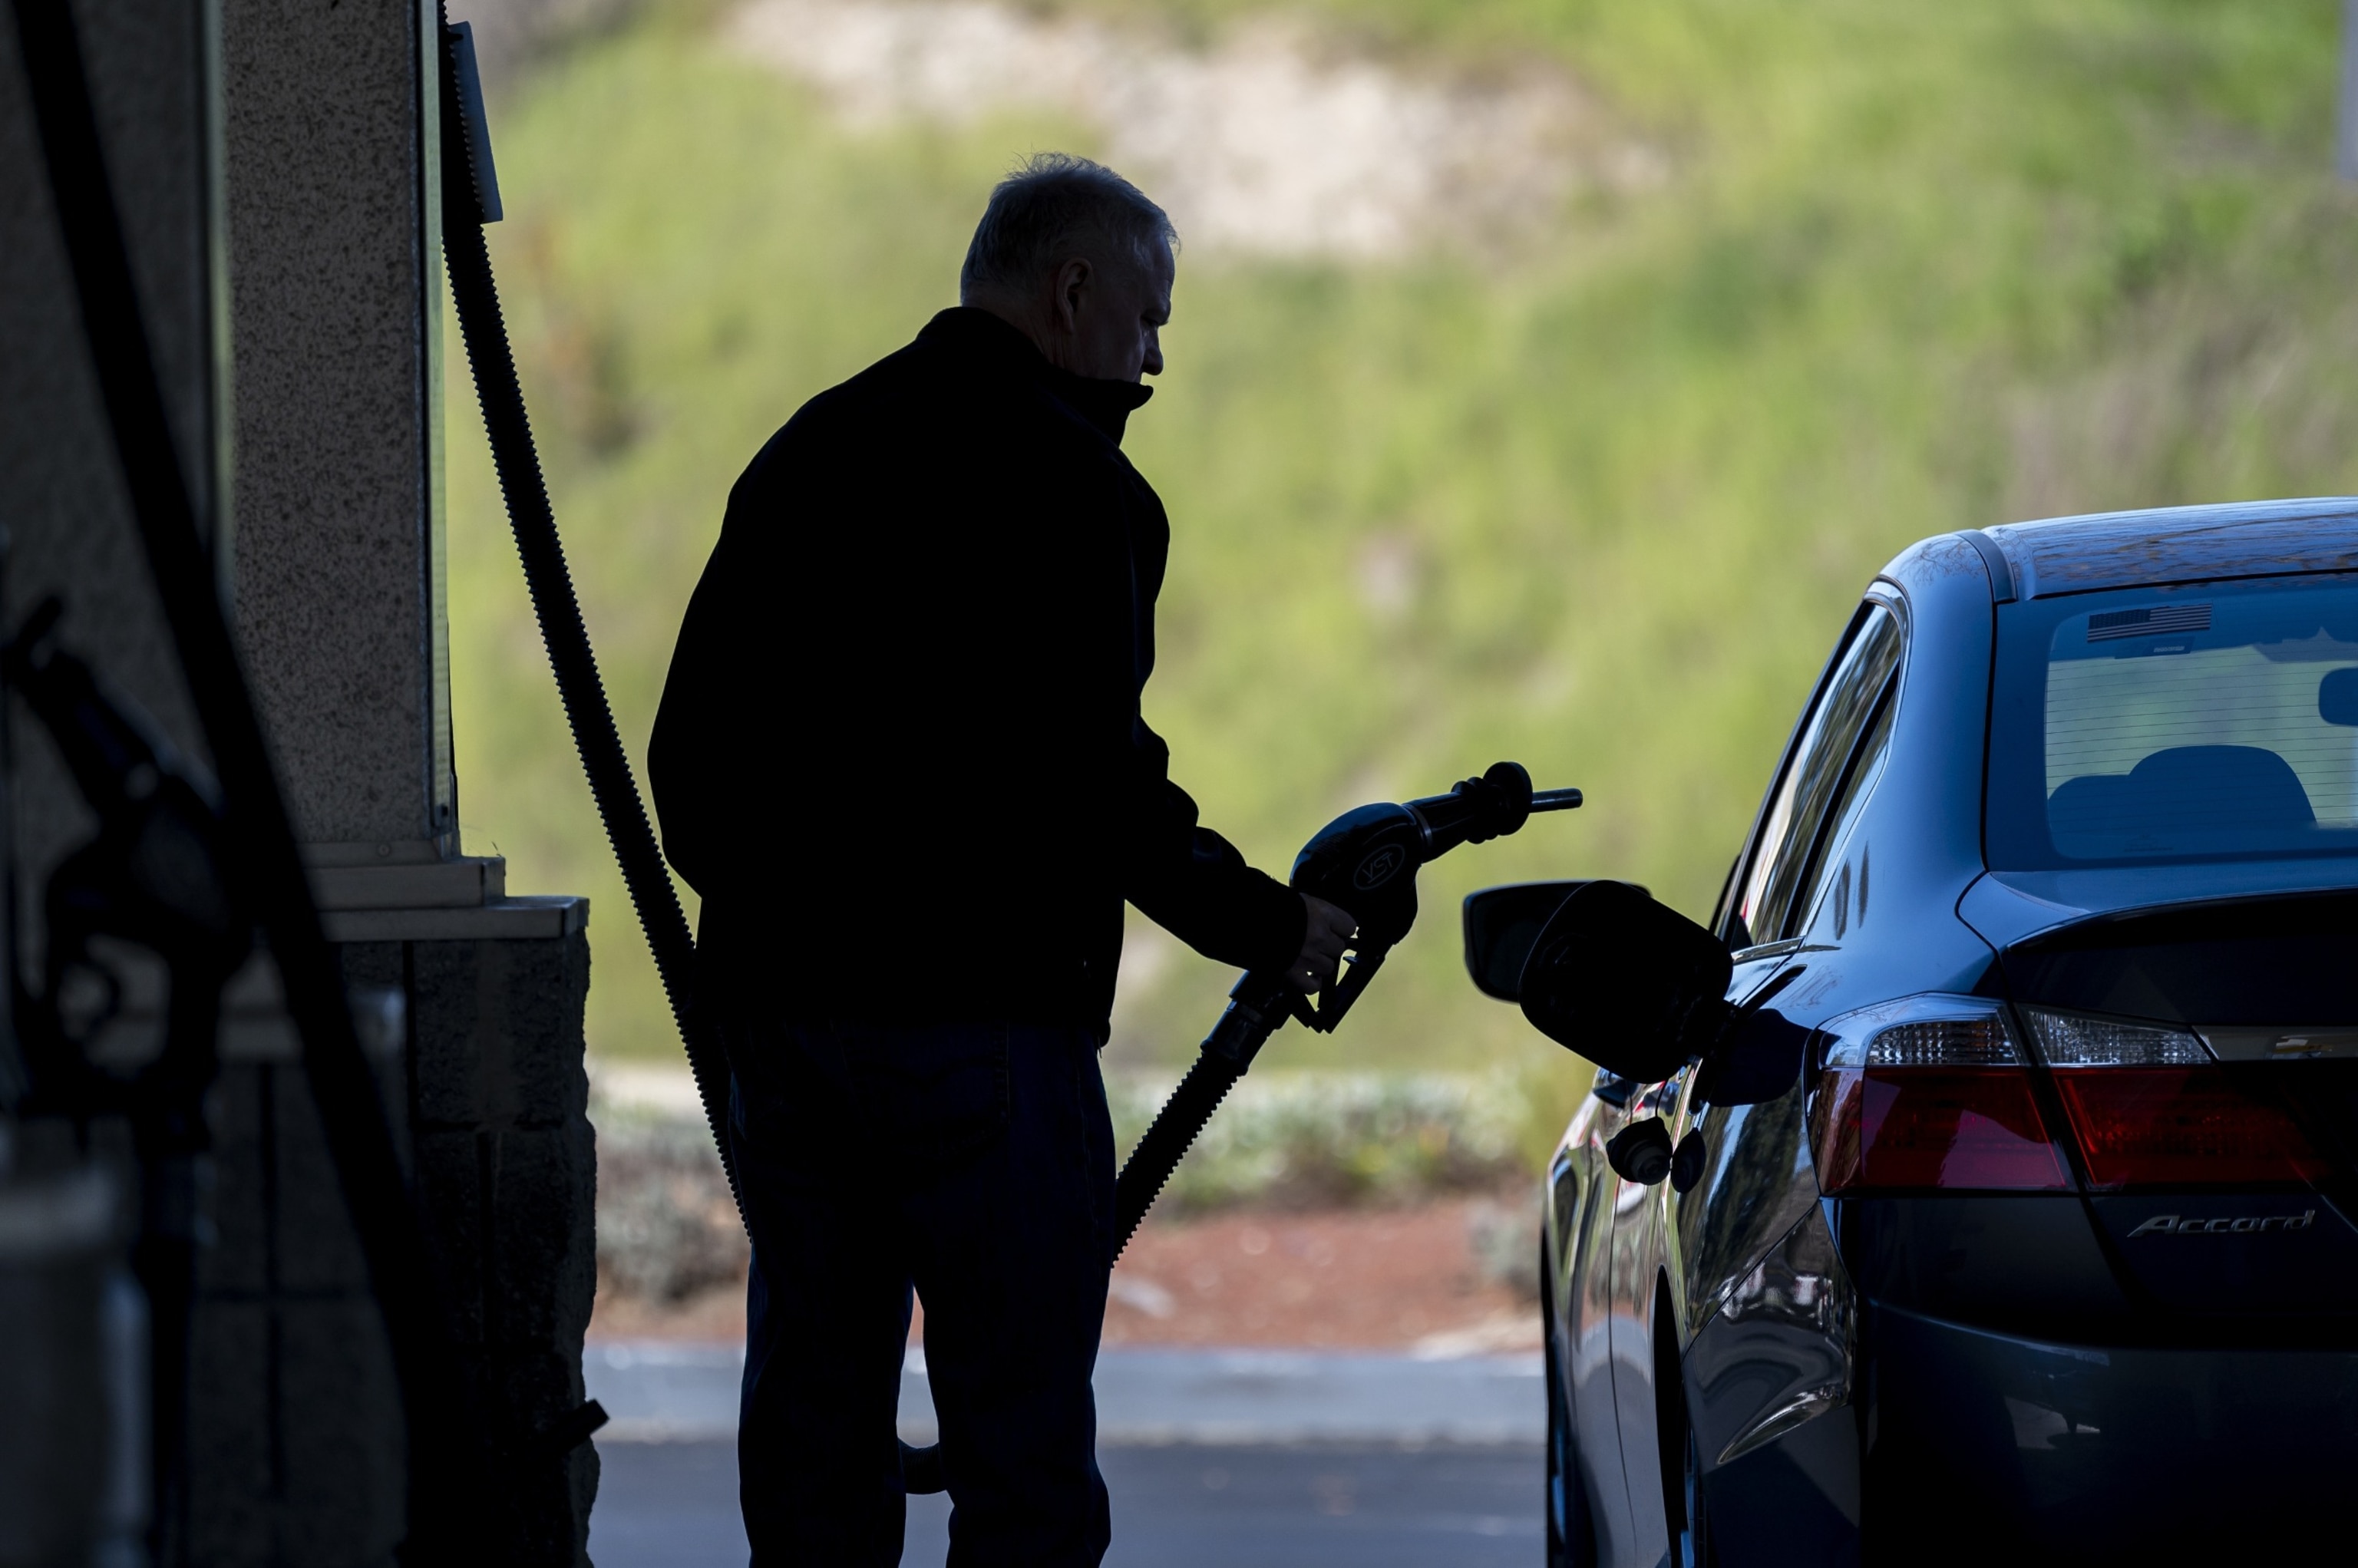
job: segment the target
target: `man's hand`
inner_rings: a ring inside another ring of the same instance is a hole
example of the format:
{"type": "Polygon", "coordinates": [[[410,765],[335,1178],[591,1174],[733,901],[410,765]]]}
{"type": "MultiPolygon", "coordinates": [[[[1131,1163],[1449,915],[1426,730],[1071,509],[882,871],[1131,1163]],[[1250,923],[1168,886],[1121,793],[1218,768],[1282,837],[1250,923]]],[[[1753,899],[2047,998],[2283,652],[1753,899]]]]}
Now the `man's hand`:
{"type": "Polygon", "coordinates": [[[1302,953],[1286,973],[1288,980],[1306,993],[1319,992],[1335,982],[1341,957],[1358,923],[1342,908],[1306,893],[1301,895],[1308,914],[1302,953]]]}

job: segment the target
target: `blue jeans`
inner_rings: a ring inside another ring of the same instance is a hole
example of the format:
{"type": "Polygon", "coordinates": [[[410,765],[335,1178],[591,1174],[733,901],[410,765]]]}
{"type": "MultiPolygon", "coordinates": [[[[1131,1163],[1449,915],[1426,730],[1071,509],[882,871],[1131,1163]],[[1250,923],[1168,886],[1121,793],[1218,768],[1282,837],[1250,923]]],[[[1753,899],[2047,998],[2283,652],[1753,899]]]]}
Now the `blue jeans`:
{"type": "Polygon", "coordinates": [[[747,1357],[741,1407],[741,1499],[755,1568],[896,1564],[906,1525],[894,1417],[914,1291],[924,1301],[925,1354],[951,1503],[950,1568],[1096,1568],[1110,1540],[1108,1495],[1095,1459],[1096,1418],[1090,1384],[1107,1298],[1114,1212],[1113,1144],[1092,1032],[1026,1025],[780,1025],[736,1021],[722,1026],[733,1073],[730,1132],[752,1240],[747,1357]]]}

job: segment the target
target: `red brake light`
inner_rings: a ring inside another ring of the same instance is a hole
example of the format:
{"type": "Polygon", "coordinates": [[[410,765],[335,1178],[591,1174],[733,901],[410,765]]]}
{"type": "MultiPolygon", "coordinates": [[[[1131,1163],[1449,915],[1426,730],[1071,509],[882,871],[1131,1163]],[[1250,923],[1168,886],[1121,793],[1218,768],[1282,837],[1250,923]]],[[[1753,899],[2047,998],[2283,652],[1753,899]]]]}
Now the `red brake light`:
{"type": "Polygon", "coordinates": [[[2127,1186],[2311,1182],[2329,1170],[2290,1115],[2263,1092],[2254,1093],[2219,1065],[2200,1036],[2183,1027],[2026,1008],[2021,1012],[2040,1056],[2049,1065],[2094,1187],[2115,1189],[2127,1186]]]}
{"type": "Polygon", "coordinates": [[[2085,1158],[2092,1184],[2104,1189],[2139,1185],[2312,1182],[2327,1174],[2328,1166],[2284,1109],[2239,1088],[2220,1066],[2091,1068],[2061,1070],[2053,1075],[2071,1125],[2085,1158]]]}
{"type": "Polygon", "coordinates": [[[2020,1069],[1838,1069],[1824,1076],[1820,1093],[1831,1099],[1829,1155],[1821,1164],[1822,1188],[1829,1192],[1871,1187],[2066,1190],[2071,1184],[2020,1069]]]}
{"type": "Polygon", "coordinates": [[[1822,1190],[1831,1193],[1882,1188],[2069,1190],[2071,1180],[2037,1108],[2017,1047],[1998,1005],[1980,998],[1927,995],[1830,1022],[1831,1043],[1812,1106],[1812,1131],[1822,1190]]]}

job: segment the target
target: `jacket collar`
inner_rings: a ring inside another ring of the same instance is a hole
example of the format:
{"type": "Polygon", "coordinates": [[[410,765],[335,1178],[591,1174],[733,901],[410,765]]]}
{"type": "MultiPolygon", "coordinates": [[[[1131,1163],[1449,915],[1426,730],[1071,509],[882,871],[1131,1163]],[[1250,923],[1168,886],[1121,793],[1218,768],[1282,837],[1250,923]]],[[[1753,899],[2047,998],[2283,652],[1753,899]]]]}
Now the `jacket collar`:
{"type": "Polygon", "coordinates": [[[1151,399],[1154,389],[1141,383],[1086,378],[1051,365],[1022,331],[990,312],[977,308],[958,307],[939,311],[919,333],[919,339],[979,365],[1035,380],[1118,446],[1123,438],[1128,416],[1151,399]]]}

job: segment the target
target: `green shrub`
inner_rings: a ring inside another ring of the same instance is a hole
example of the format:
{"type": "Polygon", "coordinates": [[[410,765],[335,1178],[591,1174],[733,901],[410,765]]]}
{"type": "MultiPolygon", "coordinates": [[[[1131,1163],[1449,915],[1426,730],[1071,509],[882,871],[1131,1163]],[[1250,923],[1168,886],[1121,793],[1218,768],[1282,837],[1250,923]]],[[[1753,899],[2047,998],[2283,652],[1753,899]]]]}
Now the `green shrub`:
{"type": "MultiPolygon", "coordinates": [[[[1528,1173],[1521,1148],[1525,1102],[1509,1075],[1456,1076],[1271,1071],[1249,1076],[1220,1108],[1166,1188],[1155,1212],[1178,1216],[1235,1206],[1301,1208],[1407,1204],[1438,1196],[1498,1188],[1528,1173]]],[[[1117,1077],[1108,1086],[1118,1145],[1125,1157],[1170,1093],[1171,1081],[1117,1077]]]]}

